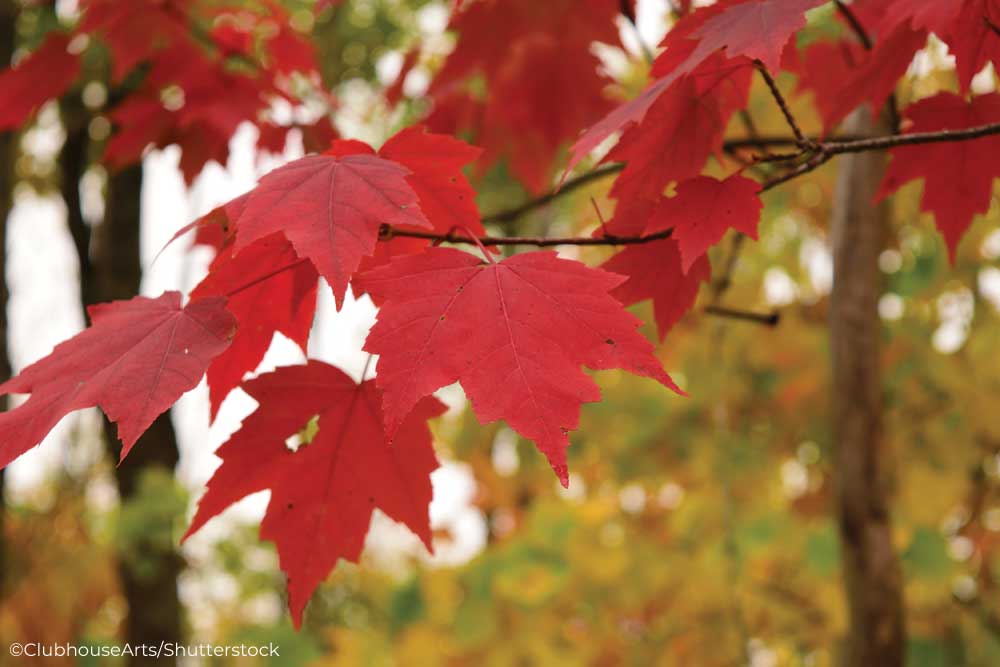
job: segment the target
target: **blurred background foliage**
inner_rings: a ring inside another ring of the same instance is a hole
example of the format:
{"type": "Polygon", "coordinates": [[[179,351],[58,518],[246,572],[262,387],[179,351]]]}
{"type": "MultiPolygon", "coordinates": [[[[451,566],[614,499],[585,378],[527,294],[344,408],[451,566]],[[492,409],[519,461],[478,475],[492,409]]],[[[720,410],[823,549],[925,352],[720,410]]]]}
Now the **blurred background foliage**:
{"type": "MultiPolygon", "coordinates": [[[[465,563],[434,565],[418,554],[386,562],[370,547],[361,566],[341,564],[313,599],[302,632],[291,631],[281,597],[284,586],[271,545],[258,543],[254,524],[238,528],[191,561],[180,587],[202,586],[201,606],[188,609],[192,643],[236,644],[273,641],[282,647],[277,660],[205,661],[206,665],[262,665],[286,667],[481,666],[485,667],[730,665],[822,667],[833,664],[846,616],[839,574],[839,547],[832,515],[826,310],[831,270],[826,235],[835,163],[770,195],[758,243],[742,243],[725,304],[748,310],[780,310],[780,324],[772,328],[692,312],[659,347],[667,366],[691,397],[682,400],[641,379],[612,372],[598,374],[605,401],[586,406],[570,452],[571,485],[563,492],[537,451],[501,425],[479,426],[468,409],[435,425],[440,457],[464,465],[475,479],[474,509],[486,527],[486,547],[465,563]]],[[[913,667],[1000,665],[1000,423],[995,402],[1000,390],[1000,209],[978,219],[950,268],[942,241],[918,210],[919,186],[910,185],[894,199],[895,222],[881,264],[887,285],[879,307],[884,323],[884,383],[895,543],[903,557],[910,660],[913,667]]],[[[122,556],[141,573],[145,545],[180,537],[192,502],[172,479],[150,476],[138,498],[122,508],[100,491],[108,470],[67,468],[9,507],[5,540],[10,555],[0,619],[0,636],[96,644],[115,642],[125,613],[112,562],[122,556]]],[[[311,2],[287,2],[299,29],[314,32],[326,80],[346,107],[340,126],[375,141],[419,117],[427,103],[417,95],[390,108],[377,93],[393,81],[379,65],[403,55],[447,9],[441,1],[357,0],[314,15],[311,2]]],[[[524,233],[586,233],[598,224],[591,202],[610,212],[605,183],[595,183],[528,217],[517,228],[524,233]]],[[[496,211],[526,196],[502,165],[476,178],[483,212],[496,211]]],[[[750,112],[762,134],[783,132],[782,121],[765,90],[756,86],[750,112]]],[[[953,85],[946,67],[931,68],[903,91],[905,100],[953,85]]],[[[450,46],[441,36],[426,49],[420,67],[431,73],[450,46]]],[[[641,85],[645,66],[634,57],[620,79],[629,90],[641,85]]],[[[22,14],[22,31],[43,30],[50,19],[41,11],[22,14]]],[[[793,99],[796,115],[818,130],[808,96],[793,99]]],[[[728,262],[732,245],[726,242],[711,257],[717,270],[728,262]]],[[[821,15],[803,39],[830,29],[821,15]]],[[[74,664],[56,659],[36,659],[33,666],[74,664]]],[[[607,253],[586,249],[584,258],[599,262],[607,253]]],[[[440,532],[440,545],[461,537],[440,532]]]]}

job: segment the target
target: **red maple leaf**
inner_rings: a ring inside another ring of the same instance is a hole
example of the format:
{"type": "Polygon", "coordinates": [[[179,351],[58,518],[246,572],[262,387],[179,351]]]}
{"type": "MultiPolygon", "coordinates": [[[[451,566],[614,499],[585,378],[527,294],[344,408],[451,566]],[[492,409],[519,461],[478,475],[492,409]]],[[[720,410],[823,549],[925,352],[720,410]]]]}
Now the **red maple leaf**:
{"type": "Polygon", "coordinates": [[[291,245],[281,234],[274,234],[255,242],[237,254],[229,247],[215,259],[207,276],[191,293],[192,298],[215,296],[228,297],[227,310],[235,316],[239,325],[230,347],[213,361],[206,372],[210,392],[210,415],[214,419],[223,400],[242,380],[245,374],[257,368],[271,344],[274,334],[280,332],[289,338],[305,353],[315,312],[318,276],[311,263],[298,257],[291,245]]]}
{"type": "Polygon", "coordinates": [[[709,176],[699,176],[679,184],[675,197],[663,199],[650,220],[644,233],[651,234],[673,228],[672,238],[676,239],[681,254],[683,271],[687,273],[697,259],[703,256],[709,248],[720,241],[728,229],[733,228],[756,240],[762,203],[759,197],[760,184],[739,174],[735,174],[721,181],[709,176]]]}
{"type": "Polygon", "coordinates": [[[335,140],[324,154],[339,157],[351,155],[375,155],[399,163],[411,171],[405,178],[417,195],[421,211],[436,231],[446,234],[462,228],[479,235],[485,234],[475,201],[476,194],[462,170],[482,154],[483,150],[447,135],[427,132],[424,126],[418,125],[405,128],[386,141],[377,152],[367,143],[352,139],[335,140]]]}
{"type": "Polygon", "coordinates": [[[228,157],[230,138],[241,123],[256,120],[257,110],[267,105],[260,82],[246,75],[227,70],[221,61],[211,59],[198,45],[182,40],[158,52],[142,85],[111,112],[111,119],[118,128],[106,146],[104,158],[111,166],[120,167],[138,161],[149,144],[161,147],[176,144],[181,148],[181,168],[187,182],[191,183],[209,160],[224,164],[228,157]],[[183,104],[178,108],[168,107],[162,100],[163,91],[180,89],[183,93],[183,104]]]}
{"type": "Polygon", "coordinates": [[[189,8],[186,0],[131,0],[125,3],[118,0],[84,0],[81,4],[84,13],[79,30],[89,33],[96,33],[108,46],[112,55],[112,80],[118,83],[136,66],[167,46],[184,42],[197,49],[192,41],[187,12],[189,8]]]}
{"type": "MultiPolygon", "coordinates": [[[[922,210],[934,213],[937,226],[943,236],[953,262],[959,241],[977,213],[985,213],[990,206],[994,179],[1000,175],[1000,136],[994,135],[972,141],[935,143],[898,147],[891,150],[892,159],[878,193],[880,199],[894,192],[907,182],[923,178],[925,182],[921,204],[922,210]]],[[[1000,122],[1000,94],[995,93],[973,97],[971,102],[951,93],[940,93],[907,107],[904,114],[912,123],[907,132],[932,132],[950,129],[954,130],[1000,122]]]]}
{"type": "Polygon", "coordinates": [[[373,254],[381,225],[401,225],[422,228],[431,227],[417,203],[417,195],[406,180],[410,170],[394,162],[372,155],[311,155],[292,162],[265,175],[246,200],[246,205],[236,222],[236,252],[241,251],[255,241],[280,231],[292,244],[298,256],[309,259],[331,286],[338,305],[342,304],[348,283],[363,257],[373,254]]]}
{"type": "MultiPolygon", "coordinates": [[[[610,162],[625,162],[626,166],[612,188],[611,195],[620,202],[615,216],[619,220],[627,209],[621,206],[621,201],[632,200],[659,201],[665,188],[672,182],[686,179],[700,173],[710,155],[721,147],[727,125],[734,112],[746,106],[750,87],[752,70],[740,63],[728,65],[721,56],[715,55],[696,72],[677,83],[668,94],[657,100],[641,124],[632,126],[604,160],[610,162]]],[[[645,219],[635,224],[640,231],[645,227],[645,219]]]]}
{"type": "Polygon", "coordinates": [[[692,68],[721,48],[730,58],[740,56],[761,61],[771,72],[780,70],[782,53],[792,36],[806,25],[805,13],[828,0],[723,0],[714,7],[713,14],[691,33],[689,39],[698,40],[698,45],[682,68],[692,68]]]}
{"type": "Polygon", "coordinates": [[[361,287],[383,302],[377,320],[366,341],[365,350],[379,355],[377,383],[385,392],[384,406],[387,431],[391,436],[419,399],[444,386],[460,381],[482,423],[503,419],[517,432],[534,441],[546,456],[564,486],[568,483],[565,448],[569,445],[568,432],[578,427],[580,405],[601,399],[597,385],[579,368],[582,364],[596,370],[620,368],[655,380],[679,392],[652,352],[652,345],[635,329],[640,323],[607,294],[626,279],[558,256],[550,252],[530,252],[488,265],[474,255],[453,249],[432,248],[419,255],[404,257],[358,277],[361,287]]]}
{"type": "Polygon", "coordinates": [[[1000,64],[1000,38],[994,26],[1000,21],[1000,3],[995,0],[968,0],[961,3],[961,10],[953,19],[943,36],[956,60],[956,69],[961,90],[965,92],[969,90],[973,77],[989,63],[1000,64]]]}
{"type": "Polygon", "coordinates": [[[936,0],[932,3],[925,0],[877,0],[884,8],[880,13],[880,19],[874,30],[881,34],[888,34],[902,25],[910,25],[912,29],[945,34],[961,10],[963,5],[978,3],[974,0],[936,0]]]}
{"type": "Polygon", "coordinates": [[[401,131],[388,140],[378,151],[378,155],[407,167],[412,172],[407,178],[418,198],[420,209],[436,230],[446,233],[458,228],[467,230],[478,235],[485,235],[475,200],[476,193],[462,171],[463,167],[477,159],[483,150],[446,135],[428,133],[423,126],[412,126],[401,131]]]}
{"type": "Polygon", "coordinates": [[[481,163],[484,168],[504,158],[528,189],[537,192],[548,186],[556,153],[584,127],[612,108],[603,91],[611,82],[592,51],[593,42],[619,44],[619,33],[614,20],[624,5],[618,0],[485,0],[467,5],[454,13],[449,28],[459,35],[458,43],[433,81],[428,94],[436,103],[427,122],[433,130],[453,134],[471,131],[477,144],[485,148],[481,163]],[[485,82],[485,95],[476,92],[478,82],[485,82]]]}
{"type": "Polygon", "coordinates": [[[895,89],[899,81],[911,64],[916,53],[927,44],[927,32],[922,30],[913,30],[907,25],[901,25],[876,43],[875,47],[868,55],[867,60],[854,68],[851,75],[842,80],[840,90],[834,96],[834,101],[830,108],[824,112],[825,127],[831,127],[838,123],[862,103],[868,102],[873,116],[877,116],[895,89]]]}
{"type": "Polygon", "coordinates": [[[0,98],[4,101],[0,109],[0,129],[11,129],[21,125],[46,101],[61,96],[80,75],[80,56],[67,52],[70,36],[55,32],[49,34],[38,49],[23,59],[13,68],[0,72],[0,98]]]}
{"type": "MultiPolygon", "coordinates": [[[[843,118],[845,111],[844,96],[853,94],[845,90],[846,82],[850,81],[858,67],[868,61],[868,56],[861,44],[853,40],[819,41],[809,45],[795,64],[793,69],[799,78],[796,90],[797,94],[812,91],[815,104],[823,121],[824,129],[829,133],[843,118]]],[[[855,103],[864,97],[854,97],[855,103]]],[[[892,82],[889,91],[895,86],[892,82]]]]}
{"type": "Polygon", "coordinates": [[[136,297],[130,300],[92,306],[88,310],[93,326],[55,347],[50,355],[24,369],[18,376],[0,385],[0,394],[31,393],[29,401],[14,410],[0,414],[0,468],[4,466],[41,441],[63,416],[76,410],[97,406],[119,427],[118,432],[123,444],[121,459],[125,457],[141,434],[184,393],[197,385],[210,362],[229,347],[236,321],[225,309],[225,299],[216,297],[196,300],[181,308],[181,293],[168,292],[157,298],[136,297]]]}
{"type": "Polygon", "coordinates": [[[209,482],[185,539],[233,503],[254,492],[272,491],[259,536],[276,544],[282,569],[287,575],[290,609],[296,628],[301,624],[302,612],[315,587],[324,580],[340,558],[357,562],[375,507],[410,528],[431,551],[432,547],[428,509],[432,494],[430,475],[438,466],[426,421],[443,413],[446,408],[434,398],[424,398],[400,426],[391,442],[385,436],[382,423],[382,395],[371,379],[359,385],[335,367],[311,359],[307,365],[286,367],[246,382],[242,387],[260,406],[216,453],[223,461],[209,482]],[[318,415],[318,429],[311,441],[291,451],[285,441],[299,433],[318,415]]]}
{"type": "Polygon", "coordinates": [[[681,78],[689,75],[720,50],[730,59],[757,59],[774,72],[780,68],[781,55],[795,33],[805,25],[805,12],[826,2],[826,0],[724,0],[680,19],[662,43],[667,49],[659,58],[652,71],[657,78],[636,98],[618,107],[586,131],[573,145],[567,172],[613,133],[626,128],[629,124],[641,122],[652,105],[681,78]]]}
{"type": "Polygon", "coordinates": [[[673,327],[695,304],[701,284],[711,279],[711,266],[706,254],[698,258],[686,269],[682,267],[680,254],[676,241],[672,239],[664,239],[643,244],[630,246],[616,254],[600,268],[607,271],[627,276],[627,280],[613,290],[610,294],[627,306],[649,299],[652,300],[655,321],[661,341],[673,327]]]}
{"type": "MultiPolygon", "coordinates": [[[[421,211],[436,231],[446,234],[463,229],[478,235],[485,234],[475,202],[475,193],[461,169],[481,153],[480,149],[448,136],[427,132],[423,126],[415,126],[402,130],[387,141],[377,153],[369,144],[358,140],[342,139],[334,141],[324,154],[339,157],[350,155],[377,155],[397,162],[411,170],[406,179],[417,195],[421,211]]],[[[430,244],[430,240],[400,237],[379,242],[372,255],[363,258],[358,271],[366,271],[389,262],[393,257],[420,252],[430,244]]],[[[355,296],[362,294],[362,290],[356,283],[353,287],[355,296]]]]}

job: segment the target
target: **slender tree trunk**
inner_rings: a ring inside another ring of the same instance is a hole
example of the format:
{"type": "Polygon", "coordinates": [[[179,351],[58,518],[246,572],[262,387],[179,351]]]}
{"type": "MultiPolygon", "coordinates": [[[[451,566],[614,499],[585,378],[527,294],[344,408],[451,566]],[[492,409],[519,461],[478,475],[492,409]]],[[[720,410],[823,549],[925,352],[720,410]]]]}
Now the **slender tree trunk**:
{"type": "MultiPolygon", "coordinates": [[[[844,577],[849,613],[849,629],[842,664],[851,667],[903,667],[905,635],[900,562],[892,543],[883,456],[881,383],[879,370],[881,325],[877,308],[882,283],[877,259],[883,247],[888,217],[887,206],[874,204],[874,196],[884,169],[885,156],[878,152],[842,156],[831,222],[834,262],[834,280],[830,316],[833,375],[833,411],[835,442],[836,503],[842,548],[844,577]]],[[[850,134],[867,134],[876,130],[866,111],[858,110],[847,120],[844,130],[850,134]]]]}
{"type": "MultiPolygon", "coordinates": [[[[94,285],[87,289],[96,301],[128,299],[138,294],[141,280],[140,245],[140,208],[143,172],[140,164],[109,176],[105,220],[96,228],[92,245],[94,285]]],[[[132,644],[181,643],[181,611],[176,583],[182,567],[181,559],[172,544],[168,549],[151,542],[140,544],[144,554],[129,554],[157,564],[152,574],[144,574],[130,564],[129,558],[123,558],[120,565],[120,575],[129,607],[127,641],[132,644]]],[[[126,460],[119,465],[116,476],[122,504],[128,503],[139,490],[140,475],[159,466],[172,475],[178,461],[178,450],[173,426],[168,412],[159,417],[140,439],[126,460]]],[[[135,657],[130,663],[134,667],[174,665],[176,660],[135,657]]],[[[105,420],[106,437],[112,450],[118,449],[117,428],[105,420]]],[[[117,451],[111,453],[117,458],[117,451]]]]}
{"type": "MultiPolygon", "coordinates": [[[[80,205],[79,183],[88,163],[89,141],[87,130],[89,115],[77,96],[69,95],[62,102],[62,112],[67,138],[60,155],[62,178],[62,195],[68,210],[68,224],[79,258],[81,302],[85,307],[101,302],[130,299],[138,294],[141,280],[140,235],[142,167],[137,165],[111,175],[108,182],[104,220],[92,230],[84,221],[80,205]]],[[[128,605],[126,640],[131,645],[180,643],[182,634],[181,611],[177,587],[182,561],[175,549],[150,540],[130,543],[130,548],[141,553],[124,554],[119,561],[119,575],[128,605]],[[141,561],[143,568],[134,566],[141,561]]],[[[139,440],[127,459],[116,468],[115,476],[122,505],[128,504],[139,493],[142,474],[159,468],[172,475],[178,461],[178,451],[173,426],[168,413],[159,417],[139,440]]],[[[109,454],[116,462],[120,456],[116,426],[105,418],[103,425],[109,454]]],[[[174,658],[155,659],[136,655],[130,662],[131,667],[176,665],[174,658]]],[[[151,536],[160,532],[151,528],[151,536]]]]}
{"type": "Polygon", "coordinates": [[[60,102],[61,119],[66,133],[66,138],[59,155],[59,163],[61,178],[61,194],[67,209],[67,223],[78,258],[80,277],[80,303],[85,307],[98,301],[94,292],[95,282],[93,263],[91,259],[91,229],[83,218],[80,184],[89,162],[90,143],[88,126],[91,116],[83,103],[79,92],[69,92],[60,102]]]}
{"type": "MultiPolygon", "coordinates": [[[[16,177],[14,168],[17,154],[17,135],[13,132],[2,132],[0,136],[0,382],[6,381],[11,376],[11,366],[8,348],[8,331],[7,310],[9,294],[6,276],[7,221],[13,205],[13,191],[16,177]]],[[[17,9],[13,0],[0,0],[0,69],[10,64],[15,45],[17,9]]],[[[4,487],[5,469],[0,469],[0,601],[3,597],[5,588],[4,574],[7,570],[6,565],[5,518],[4,487]]],[[[0,410],[7,410],[7,398],[3,396],[0,400],[0,410]]]]}

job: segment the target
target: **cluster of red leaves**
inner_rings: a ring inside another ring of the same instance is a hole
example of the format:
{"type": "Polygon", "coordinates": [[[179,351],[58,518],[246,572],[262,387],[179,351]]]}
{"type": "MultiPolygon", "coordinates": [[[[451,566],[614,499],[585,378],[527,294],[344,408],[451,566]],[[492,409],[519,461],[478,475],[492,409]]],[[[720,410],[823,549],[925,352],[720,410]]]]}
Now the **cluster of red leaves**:
{"type": "MultiPolygon", "coordinates": [[[[0,96],[13,102],[0,111],[0,129],[22,126],[41,105],[68,92],[80,78],[83,45],[89,43],[105,48],[110,62],[109,85],[115,105],[108,113],[115,130],[106,147],[103,160],[111,167],[121,167],[138,161],[147,147],[177,145],[182,149],[181,169],[190,183],[210,160],[224,164],[228,157],[229,141],[238,126],[246,121],[261,127],[261,148],[280,153],[291,127],[277,126],[267,120],[267,113],[275,99],[294,101],[287,82],[294,71],[319,82],[313,43],[290,27],[287,11],[275,0],[260,3],[257,11],[237,8],[206,9],[194,0],[80,0],[81,20],[70,34],[54,33],[15,67],[0,75],[0,96]],[[125,81],[138,68],[145,68],[137,87],[125,81]]],[[[324,147],[336,134],[326,118],[302,129],[308,143],[324,147]]]]}
{"type": "Polygon", "coordinates": [[[559,149],[585,127],[612,107],[603,90],[613,82],[598,69],[599,62],[592,52],[593,43],[619,44],[619,32],[614,20],[623,7],[631,7],[630,1],[612,0],[486,0],[465,4],[454,15],[448,28],[458,34],[458,44],[434,79],[428,94],[435,104],[427,123],[435,131],[456,135],[467,131],[483,149],[483,167],[505,158],[514,174],[532,191],[538,192],[548,186],[559,149]]]}
{"type": "MultiPolygon", "coordinates": [[[[961,96],[944,92],[914,104],[904,111],[907,132],[928,132],[959,129],[1000,122],[1000,107],[995,94],[969,96],[973,77],[989,63],[1000,63],[1000,0],[941,0],[935,3],[918,0],[858,0],[850,5],[874,46],[866,49],[854,31],[845,26],[844,37],[837,41],[821,41],[808,46],[792,69],[800,76],[799,89],[812,92],[827,131],[831,130],[853,109],[866,102],[874,114],[881,110],[910,65],[917,51],[925,46],[931,32],[943,41],[954,58],[961,96]]],[[[976,213],[985,213],[989,206],[993,179],[1000,176],[996,139],[986,139],[972,146],[960,143],[902,147],[892,150],[893,161],[879,196],[886,196],[910,180],[925,179],[922,210],[932,212],[952,258],[962,237],[976,213]]]]}
{"type": "MultiPolygon", "coordinates": [[[[260,534],[275,542],[289,582],[290,604],[297,625],[310,594],[340,558],[357,560],[375,507],[408,526],[431,548],[428,506],[435,460],[427,421],[444,411],[432,392],[458,381],[482,423],[501,419],[537,445],[564,485],[568,482],[566,451],[583,403],[599,400],[601,392],[583,369],[623,369],[679,392],[625,306],[651,299],[661,339],[694,303],[700,286],[712,276],[707,252],[731,228],[755,238],[761,212],[760,185],[737,171],[720,180],[703,174],[709,160],[720,153],[731,116],[747,106],[754,69],[796,71],[801,89],[813,91],[828,130],[861,101],[880,108],[931,31],[945,39],[956,56],[963,95],[977,70],[1000,55],[988,29],[998,1],[859,0],[850,4],[874,41],[874,49],[848,33],[838,42],[817,42],[798,54],[794,37],[822,0],[725,0],[693,12],[687,2],[652,68],[653,83],[635,99],[612,110],[602,91],[607,82],[590,50],[595,41],[617,41],[616,15],[632,5],[612,0],[563,1],[481,0],[455,4],[456,47],[431,86],[433,127],[475,133],[484,149],[417,127],[406,128],[378,148],[346,139],[270,172],[253,190],[186,227],[218,254],[185,307],[178,293],[94,307],[93,326],[0,387],[0,393],[30,393],[27,403],[0,416],[0,465],[5,465],[38,442],[70,411],[98,405],[120,428],[124,456],[143,430],[207,372],[213,419],[226,395],[240,385],[260,406],[218,453],[221,460],[188,534],[250,492],[272,491],[260,534]],[[655,241],[629,246],[596,269],[549,252],[526,252],[506,259],[429,246],[431,241],[392,232],[485,235],[465,166],[505,159],[530,189],[544,188],[562,145],[593,122],[571,148],[570,169],[612,134],[621,135],[604,160],[624,164],[609,194],[617,201],[614,218],[597,233],[606,237],[659,235],[655,241]],[[381,310],[364,348],[379,358],[376,379],[356,382],[337,369],[314,360],[239,383],[257,368],[278,331],[305,350],[322,276],[341,305],[348,289],[369,295],[381,310]],[[286,443],[314,426],[318,430],[292,451],[286,443]]],[[[286,95],[282,82],[291,71],[315,72],[312,51],[289,29],[279,4],[264,2],[265,13],[220,9],[205,45],[193,38],[190,2],[88,0],[77,33],[96,36],[112,53],[112,83],[144,64],[142,83],[111,115],[121,127],[107,148],[109,162],[134,160],[148,144],[179,143],[189,177],[210,159],[225,159],[225,144],[239,122],[258,122],[264,148],[281,146],[281,130],[259,120],[269,97],[286,95]],[[171,109],[160,100],[171,86],[183,91],[184,103],[171,109]],[[251,74],[223,66],[230,57],[259,63],[251,74]]],[[[896,148],[880,196],[914,179],[926,179],[923,206],[934,214],[952,252],[974,215],[989,206],[993,178],[1000,175],[999,138],[970,143],[935,143],[896,148]]],[[[24,94],[0,114],[3,127],[21,125],[42,102],[65,91],[79,77],[79,57],[66,51],[72,36],[54,35],[16,68],[0,75],[0,89],[24,94]],[[54,75],[36,90],[29,80],[50,67],[54,75]]],[[[942,93],[905,109],[908,133],[972,127],[1000,120],[1000,96],[963,97],[942,93]]]]}
{"type": "Polygon", "coordinates": [[[261,407],[219,452],[225,462],[212,479],[192,530],[247,493],[271,488],[272,498],[261,533],[276,542],[288,578],[296,623],[311,591],[340,557],[357,559],[373,508],[378,507],[407,524],[430,546],[427,510],[434,459],[425,421],[443,410],[430,394],[446,385],[460,381],[482,422],[502,420],[538,445],[565,486],[569,481],[565,455],[569,432],[577,427],[582,403],[600,400],[599,389],[581,369],[625,369],[678,391],[653,353],[653,345],[636,330],[641,323],[610,295],[626,278],[543,252],[524,253],[499,263],[454,249],[427,248],[427,241],[386,244],[393,252],[379,256],[374,252],[382,228],[482,231],[471,187],[460,171],[479,151],[447,136],[428,134],[420,127],[403,130],[377,151],[359,141],[336,141],[325,154],[303,157],[271,172],[249,193],[212,212],[192,227],[217,230],[218,255],[185,309],[174,292],[154,302],[141,298],[94,309],[94,325],[0,388],[0,392],[32,393],[26,405],[0,416],[5,464],[41,440],[64,414],[97,404],[120,426],[126,452],[143,428],[207,372],[214,415],[225,396],[259,364],[276,331],[284,333],[304,349],[314,312],[318,276],[326,278],[340,303],[350,283],[382,306],[365,348],[379,357],[377,379],[358,386],[341,372],[320,363],[280,370],[242,385],[261,407]],[[318,435],[293,453],[284,442],[302,429],[319,414],[318,435]]]}

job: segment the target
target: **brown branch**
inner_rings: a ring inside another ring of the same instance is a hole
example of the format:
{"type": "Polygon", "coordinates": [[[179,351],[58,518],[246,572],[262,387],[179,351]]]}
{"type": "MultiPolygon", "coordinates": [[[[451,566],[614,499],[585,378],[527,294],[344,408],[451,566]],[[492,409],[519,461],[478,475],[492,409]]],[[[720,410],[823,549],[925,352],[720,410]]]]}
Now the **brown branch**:
{"type": "MultiPolygon", "coordinates": [[[[396,229],[389,226],[383,226],[378,240],[387,241],[398,237],[426,239],[442,243],[489,246],[514,245],[530,245],[540,247],[548,247],[562,245],[585,246],[608,246],[639,245],[665,239],[671,237],[673,229],[645,236],[613,237],[485,237],[471,237],[467,234],[459,235],[452,233],[444,234],[396,229]]],[[[769,326],[776,326],[781,316],[777,313],[758,313],[714,305],[705,307],[706,314],[720,317],[743,320],[769,326]]],[[[288,270],[292,266],[286,266],[274,273],[288,270]]],[[[236,289],[241,292],[246,286],[236,289]]]]}
{"type": "Polygon", "coordinates": [[[799,126],[775,80],[762,61],[755,60],[754,65],[763,78],[773,97],[795,137],[795,143],[800,146],[805,147],[810,146],[810,144],[799,126]]]}
{"type": "Polygon", "coordinates": [[[847,22],[862,44],[866,51],[870,51],[874,48],[874,44],[871,38],[858,18],[851,9],[840,0],[835,0],[835,4],[838,11],[847,22]]]}
{"type": "Polygon", "coordinates": [[[499,224],[512,222],[526,214],[543,207],[560,197],[576,190],[594,181],[619,172],[624,168],[624,164],[609,164],[597,168],[566,181],[558,188],[554,189],[543,195],[515,207],[485,216],[481,219],[484,224],[499,224]]]}
{"type": "Polygon", "coordinates": [[[966,141],[993,135],[1000,134],[1000,123],[989,124],[962,129],[915,133],[903,135],[891,135],[852,140],[833,140],[819,143],[820,151],[834,155],[846,153],[856,153],[889,149],[901,146],[934,143],[940,143],[966,141]]]}
{"type": "Polygon", "coordinates": [[[400,229],[384,226],[379,239],[385,241],[399,237],[425,239],[441,243],[493,246],[516,245],[527,245],[541,247],[548,247],[564,245],[581,246],[610,246],[639,245],[668,238],[672,235],[672,229],[644,236],[574,237],[499,237],[485,236],[471,239],[468,235],[450,233],[446,234],[400,229]]]}
{"type": "Polygon", "coordinates": [[[760,192],[765,192],[787,182],[813,171],[832,159],[833,154],[822,149],[812,155],[810,159],[793,169],[779,176],[773,178],[762,184],[760,192]]]}
{"type": "Polygon", "coordinates": [[[713,315],[723,317],[748,321],[770,327],[778,326],[780,320],[780,313],[776,312],[766,313],[758,313],[750,311],[745,311],[712,304],[705,307],[705,313],[713,315]]]}

